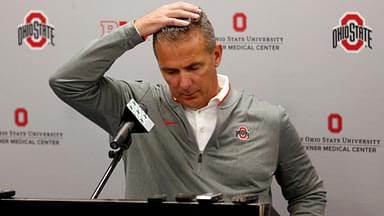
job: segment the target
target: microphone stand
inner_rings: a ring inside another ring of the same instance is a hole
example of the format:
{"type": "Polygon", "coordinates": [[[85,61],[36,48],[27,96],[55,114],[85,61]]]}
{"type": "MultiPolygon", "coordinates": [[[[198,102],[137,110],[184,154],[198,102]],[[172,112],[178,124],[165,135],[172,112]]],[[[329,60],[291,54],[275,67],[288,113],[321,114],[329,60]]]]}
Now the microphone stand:
{"type": "Polygon", "coordinates": [[[115,151],[114,150],[110,150],[108,154],[109,158],[113,158],[113,159],[110,164],[102,178],[96,188],[90,199],[97,199],[100,193],[103,189],[110,176],[122,157],[124,151],[128,149],[132,142],[131,135],[131,131],[134,125],[133,122],[125,122],[120,128],[116,136],[110,144],[111,149],[119,149],[115,151]]]}

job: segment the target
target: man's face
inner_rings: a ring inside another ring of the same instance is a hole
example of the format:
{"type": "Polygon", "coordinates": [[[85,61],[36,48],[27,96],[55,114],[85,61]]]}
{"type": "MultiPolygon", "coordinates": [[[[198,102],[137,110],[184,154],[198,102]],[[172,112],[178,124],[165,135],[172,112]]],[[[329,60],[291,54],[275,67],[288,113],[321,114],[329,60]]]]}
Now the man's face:
{"type": "Polygon", "coordinates": [[[206,47],[202,33],[198,30],[192,30],[184,41],[184,39],[175,41],[160,41],[156,42],[156,54],[159,66],[162,74],[169,87],[173,97],[184,106],[194,109],[198,109],[207,105],[210,99],[216,95],[219,91],[216,68],[220,62],[222,54],[222,48],[220,44],[216,44],[214,52],[209,52],[206,47]]]}

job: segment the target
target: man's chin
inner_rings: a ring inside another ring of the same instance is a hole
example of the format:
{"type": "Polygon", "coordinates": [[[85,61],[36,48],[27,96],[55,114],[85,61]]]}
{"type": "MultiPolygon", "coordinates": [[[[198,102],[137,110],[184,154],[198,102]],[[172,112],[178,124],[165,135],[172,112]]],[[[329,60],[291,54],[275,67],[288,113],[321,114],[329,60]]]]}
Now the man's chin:
{"type": "Polygon", "coordinates": [[[198,109],[202,107],[204,107],[204,105],[202,101],[202,98],[197,95],[187,97],[187,96],[176,97],[176,101],[183,105],[185,107],[187,107],[191,109],[198,109]]]}
{"type": "Polygon", "coordinates": [[[196,101],[192,100],[179,100],[179,103],[183,105],[185,107],[192,109],[196,109],[200,108],[199,105],[200,104],[196,101]]]}

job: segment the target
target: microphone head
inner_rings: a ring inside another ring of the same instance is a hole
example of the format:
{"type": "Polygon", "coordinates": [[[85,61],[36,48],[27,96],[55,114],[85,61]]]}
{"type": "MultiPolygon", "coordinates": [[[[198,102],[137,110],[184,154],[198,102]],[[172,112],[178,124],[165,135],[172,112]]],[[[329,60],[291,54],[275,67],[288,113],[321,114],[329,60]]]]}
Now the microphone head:
{"type": "Polygon", "coordinates": [[[143,104],[139,104],[133,99],[131,99],[126,106],[121,120],[121,123],[129,121],[133,121],[134,125],[132,129],[132,133],[146,133],[150,131],[153,128],[154,124],[147,114],[148,110],[146,106],[143,104]]]}

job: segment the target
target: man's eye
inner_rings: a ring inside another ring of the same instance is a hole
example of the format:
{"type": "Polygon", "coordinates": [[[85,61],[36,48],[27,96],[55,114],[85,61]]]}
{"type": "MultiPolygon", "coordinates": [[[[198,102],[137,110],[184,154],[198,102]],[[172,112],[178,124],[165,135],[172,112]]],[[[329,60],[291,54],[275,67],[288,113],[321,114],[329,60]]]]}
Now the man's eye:
{"type": "Polygon", "coordinates": [[[165,73],[170,75],[178,73],[177,72],[177,70],[165,70],[165,73]]]}
{"type": "Polygon", "coordinates": [[[199,69],[201,67],[197,66],[193,66],[189,67],[190,72],[191,71],[195,71],[199,69]]]}

